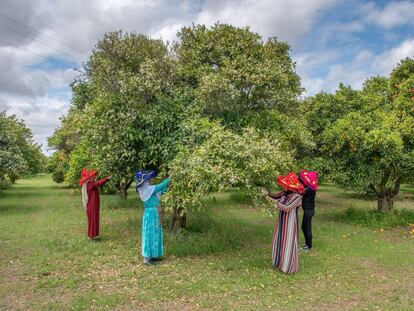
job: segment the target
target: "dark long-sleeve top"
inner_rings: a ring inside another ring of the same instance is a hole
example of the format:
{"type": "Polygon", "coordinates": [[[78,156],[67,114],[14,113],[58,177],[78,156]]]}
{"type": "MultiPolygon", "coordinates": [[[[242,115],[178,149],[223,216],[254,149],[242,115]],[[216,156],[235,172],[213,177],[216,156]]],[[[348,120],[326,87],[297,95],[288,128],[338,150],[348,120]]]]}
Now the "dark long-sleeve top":
{"type": "Polygon", "coordinates": [[[310,188],[311,187],[306,187],[305,190],[305,192],[302,199],[302,205],[303,209],[311,209],[315,208],[315,201],[316,191],[310,188]]]}

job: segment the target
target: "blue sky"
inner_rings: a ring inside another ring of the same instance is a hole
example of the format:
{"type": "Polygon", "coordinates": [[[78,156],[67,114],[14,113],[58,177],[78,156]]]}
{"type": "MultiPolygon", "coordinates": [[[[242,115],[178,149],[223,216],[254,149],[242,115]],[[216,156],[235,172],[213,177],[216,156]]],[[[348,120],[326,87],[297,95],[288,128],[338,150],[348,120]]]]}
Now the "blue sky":
{"type": "Polygon", "coordinates": [[[374,75],[387,75],[402,57],[414,57],[414,0],[395,1],[293,0],[288,1],[262,0],[206,0],[202,1],[178,0],[92,0],[53,1],[49,0],[23,1],[3,0],[0,10],[0,71],[0,109],[24,119],[34,133],[35,140],[43,145],[43,150],[47,151],[46,140],[59,124],[59,119],[68,109],[71,96],[69,86],[77,74],[72,68],[79,68],[88,57],[94,45],[105,32],[119,29],[144,33],[156,38],[173,41],[176,33],[182,26],[198,23],[211,25],[218,21],[240,26],[249,26],[264,37],[275,36],[289,43],[292,49],[291,55],[297,64],[297,71],[306,90],[304,97],[322,91],[333,92],[341,81],[358,89],[367,77],[374,75]]]}

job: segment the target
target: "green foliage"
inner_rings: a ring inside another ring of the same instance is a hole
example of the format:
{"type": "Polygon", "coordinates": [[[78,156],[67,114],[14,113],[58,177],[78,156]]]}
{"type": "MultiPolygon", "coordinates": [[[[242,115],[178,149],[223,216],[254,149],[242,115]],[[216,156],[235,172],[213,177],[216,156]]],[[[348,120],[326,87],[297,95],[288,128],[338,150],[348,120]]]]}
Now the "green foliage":
{"type": "Polygon", "coordinates": [[[339,91],[332,95],[321,93],[307,100],[302,109],[310,127],[318,142],[317,158],[325,157],[328,168],[323,171],[329,173],[331,179],[342,186],[356,190],[375,193],[379,201],[378,210],[393,208],[393,198],[398,194],[401,183],[408,182],[413,179],[414,169],[414,132],[413,128],[414,120],[414,68],[412,59],[405,59],[392,72],[390,78],[376,77],[368,79],[361,91],[355,91],[340,85],[339,91]]]}
{"type": "Polygon", "coordinates": [[[11,182],[9,180],[5,179],[0,179],[0,190],[7,189],[10,185],[11,187],[11,182]]]}
{"type": "Polygon", "coordinates": [[[84,80],[76,81],[73,85],[72,107],[67,117],[63,119],[62,125],[49,140],[49,145],[64,153],[68,163],[67,170],[63,172],[69,184],[75,185],[83,165],[88,165],[97,169],[103,174],[113,174],[112,182],[121,194],[125,194],[133,179],[133,173],[136,168],[158,168],[170,157],[174,146],[174,137],[183,100],[182,93],[172,90],[174,76],[171,72],[173,65],[165,45],[159,40],[152,40],[145,36],[131,33],[114,32],[106,34],[102,40],[98,42],[87,64],[84,80]]]}
{"type": "Polygon", "coordinates": [[[351,207],[342,212],[336,215],[336,220],[359,224],[370,227],[377,228],[392,228],[400,226],[408,226],[414,222],[414,211],[406,209],[402,209],[394,210],[388,213],[384,212],[379,212],[372,210],[368,211],[354,208],[351,207]]]}
{"type": "Polygon", "coordinates": [[[25,126],[24,122],[17,119],[14,115],[8,117],[4,112],[0,112],[0,180],[7,178],[13,183],[22,176],[26,174],[36,174],[44,169],[43,165],[45,161],[44,156],[41,151],[39,146],[33,140],[31,131],[25,126]]]}
{"type": "Polygon", "coordinates": [[[282,151],[278,141],[261,136],[254,128],[246,128],[240,135],[211,122],[209,131],[210,135],[204,142],[193,149],[183,148],[169,166],[173,182],[169,192],[166,196],[166,205],[171,209],[178,206],[183,210],[201,210],[209,193],[223,191],[231,187],[241,187],[248,191],[254,191],[257,186],[269,188],[273,186],[278,175],[287,172],[292,166],[292,157],[290,153],[282,151]]]}
{"type": "MultiPolygon", "coordinates": [[[[48,137],[48,146],[56,151],[51,157],[48,166],[48,171],[52,173],[52,177],[55,182],[59,183],[63,183],[70,167],[69,162],[70,162],[71,154],[79,144],[82,136],[82,123],[84,118],[84,114],[83,110],[92,96],[92,92],[87,83],[77,82],[79,83],[72,84],[72,105],[67,114],[67,115],[61,118],[61,126],[55,130],[52,136],[48,137]]],[[[74,185],[74,179],[67,180],[69,185],[74,185]]]]}
{"type": "Polygon", "coordinates": [[[294,63],[290,57],[288,44],[278,41],[274,38],[269,38],[265,43],[257,33],[252,32],[247,28],[239,28],[224,24],[217,24],[210,28],[202,25],[194,25],[190,27],[184,27],[178,34],[179,41],[173,46],[178,62],[178,75],[193,88],[195,99],[204,115],[222,120],[225,125],[236,129],[240,127],[240,121],[251,113],[260,110],[275,109],[282,112],[293,112],[298,102],[297,100],[302,91],[299,78],[294,69],[294,63]]]}
{"type": "Polygon", "coordinates": [[[67,157],[65,157],[64,153],[60,151],[56,151],[58,152],[53,153],[49,160],[48,167],[48,171],[52,173],[52,179],[57,183],[62,183],[64,180],[65,174],[68,168],[68,161],[67,157]]]}
{"type": "Polygon", "coordinates": [[[94,169],[95,167],[94,158],[94,154],[88,148],[85,144],[79,144],[73,151],[70,156],[68,163],[68,168],[65,174],[64,179],[68,185],[75,187],[79,185],[79,181],[81,174],[82,169],[86,167],[90,169],[94,169]]]}
{"type": "Polygon", "coordinates": [[[322,92],[306,99],[300,108],[301,112],[304,116],[307,123],[308,127],[316,141],[320,146],[320,137],[325,129],[332,125],[335,121],[341,118],[350,112],[357,110],[361,107],[361,100],[359,92],[346,86],[341,83],[335,94],[330,94],[322,92]]]}

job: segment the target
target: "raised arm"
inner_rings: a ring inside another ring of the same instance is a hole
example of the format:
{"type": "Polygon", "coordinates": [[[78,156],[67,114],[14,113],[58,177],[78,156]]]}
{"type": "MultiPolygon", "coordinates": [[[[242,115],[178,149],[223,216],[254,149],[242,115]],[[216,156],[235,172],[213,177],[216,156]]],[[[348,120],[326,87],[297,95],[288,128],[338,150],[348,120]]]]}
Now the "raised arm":
{"type": "Polygon", "coordinates": [[[300,205],[301,204],[302,196],[296,193],[292,195],[291,195],[287,202],[282,203],[279,201],[276,206],[279,209],[285,212],[289,212],[300,205]]]}
{"type": "Polygon", "coordinates": [[[109,181],[110,177],[106,177],[104,178],[93,182],[93,187],[94,187],[98,188],[102,186],[109,181]]]}
{"type": "Polygon", "coordinates": [[[165,178],[162,182],[156,185],[155,184],[154,193],[165,192],[166,192],[168,186],[170,182],[170,178],[165,178]]]}

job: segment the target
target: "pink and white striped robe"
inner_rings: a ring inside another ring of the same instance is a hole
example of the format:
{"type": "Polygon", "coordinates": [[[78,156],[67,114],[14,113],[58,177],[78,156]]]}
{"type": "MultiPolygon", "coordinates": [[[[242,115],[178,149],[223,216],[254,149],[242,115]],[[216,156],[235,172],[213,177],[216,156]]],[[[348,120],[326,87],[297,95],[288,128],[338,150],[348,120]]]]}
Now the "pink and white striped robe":
{"type": "Polygon", "coordinates": [[[271,198],[278,200],[276,207],[279,211],[279,216],[275,223],[272,244],[272,263],[274,267],[278,267],[282,272],[290,274],[298,272],[298,208],[301,204],[302,198],[301,194],[295,193],[286,194],[283,192],[275,194],[270,194],[271,198]]]}

